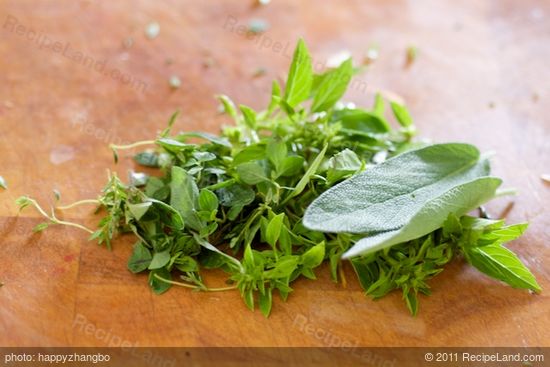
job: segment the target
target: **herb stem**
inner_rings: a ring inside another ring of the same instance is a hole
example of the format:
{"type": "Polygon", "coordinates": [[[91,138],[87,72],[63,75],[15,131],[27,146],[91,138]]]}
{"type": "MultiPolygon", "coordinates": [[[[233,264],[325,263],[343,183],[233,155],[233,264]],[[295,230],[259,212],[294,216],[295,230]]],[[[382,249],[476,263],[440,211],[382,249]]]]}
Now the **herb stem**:
{"type": "Polygon", "coordinates": [[[121,150],[130,149],[141,146],[147,145],[151,145],[156,143],[156,141],[152,140],[148,140],[146,141],[141,141],[126,145],[120,145],[110,144],[110,148],[114,150],[121,150]]]}
{"type": "Polygon", "coordinates": [[[52,215],[48,215],[35,199],[27,198],[26,198],[28,202],[29,203],[43,216],[49,220],[52,224],[56,224],[70,226],[83,230],[91,234],[95,233],[94,232],[88,228],[84,226],[77,223],[60,220],[54,215],[52,210],[52,215]]]}
{"type": "Polygon", "coordinates": [[[89,204],[101,204],[101,201],[96,199],[84,199],[86,200],[82,200],[63,206],[57,206],[56,209],[61,210],[66,210],[80,205],[89,204]]]}
{"type": "Polygon", "coordinates": [[[166,279],[162,277],[157,274],[152,275],[159,280],[169,284],[174,285],[180,286],[192,289],[205,291],[208,292],[212,292],[225,291],[230,290],[237,289],[236,285],[234,286],[215,288],[202,287],[185,283],[166,279]]]}
{"type": "Polygon", "coordinates": [[[205,189],[211,190],[215,190],[231,185],[237,181],[234,179],[231,179],[224,181],[204,187],[206,188],[205,189]]]}
{"type": "Polygon", "coordinates": [[[83,230],[91,234],[92,234],[94,233],[95,232],[86,227],[77,223],[64,221],[59,220],[56,218],[53,219],[55,220],[51,221],[56,224],[70,226],[83,230]]]}

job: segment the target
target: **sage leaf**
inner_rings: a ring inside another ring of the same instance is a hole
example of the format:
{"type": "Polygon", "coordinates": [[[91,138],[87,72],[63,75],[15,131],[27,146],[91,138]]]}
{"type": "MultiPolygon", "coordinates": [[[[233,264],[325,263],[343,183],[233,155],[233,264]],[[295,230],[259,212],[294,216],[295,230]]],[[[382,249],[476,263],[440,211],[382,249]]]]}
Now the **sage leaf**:
{"type": "Polygon", "coordinates": [[[380,232],[360,240],[350,249],[341,258],[349,258],[363,254],[370,253],[403,242],[415,239],[436,230],[441,227],[450,213],[460,216],[475,208],[494,197],[496,191],[502,182],[500,179],[492,177],[481,177],[468,182],[454,187],[439,196],[424,203],[419,210],[410,217],[407,224],[397,229],[380,232]]]}
{"type": "Polygon", "coordinates": [[[453,187],[477,177],[484,176],[490,172],[488,162],[484,160],[479,161],[479,152],[475,147],[465,144],[451,143],[434,145],[401,154],[367,170],[329,189],[322,194],[308,207],[304,216],[304,224],[308,229],[327,232],[373,233],[395,230],[402,227],[429,201],[440,196],[453,187]]]}

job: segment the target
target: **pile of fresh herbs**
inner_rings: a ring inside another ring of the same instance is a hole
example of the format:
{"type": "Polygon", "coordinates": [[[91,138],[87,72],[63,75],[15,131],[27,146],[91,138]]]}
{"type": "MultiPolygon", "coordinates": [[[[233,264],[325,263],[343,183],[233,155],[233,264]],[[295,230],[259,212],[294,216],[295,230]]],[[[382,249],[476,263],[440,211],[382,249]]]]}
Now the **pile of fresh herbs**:
{"type": "Polygon", "coordinates": [[[137,239],[127,268],[134,273],[149,272],[149,285],[155,293],[163,293],[174,284],[205,291],[238,289],[250,310],[257,305],[263,314],[270,314],[275,289],[284,301],[292,291],[291,283],[302,277],[315,280],[315,269],[327,261],[333,279],[343,281],[342,259],[350,259],[360,282],[368,295],[378,299],[394,289],[400,289],[411,313],[416,314],[418,309],[418,293],[429,294],[428,281],[455,257],[461,256],[482,272],[514,287],[540,291],[534,276],[504,244],[520,236],[528,225],[524,224],[505,226],[503,221],[465,215],[503,192],[498,190],[501,180],[490,175],[488,161],[474,146],[458,143],[429,145],[411,143],[415,129],[406,107],[390,101],[392,112],[400,127],[393,129],[386,118],[384,99],[378,94],[372,109],[362,109],[340,102],[354,72],[351,59],[322,74],[312,73],[311,58],[301,40],[295,51],[284,92],[274,81],[270,105],[261,113],[243,105],[238,108],[225,96],[220,96],[225,112],[235,120],[234,126],[224,128],[219,136],[198,132],[170,133],[177,114],[170,119],[168,128],[159,134],[156,140],[113,147],[116,161],[118,151],[149,144],[155,147],[135,155],[137,164],[160,169],[158,177],[135,174],[125,184],[113,173],[98,200],[85,200],[61,209],[84,203],[96,203],[104,214],[97,230],[92,231],[78,224],[59,220],[53,211],[48,215],[32,198],[18,198],[19,207],[33,205],[49,220],[35,227],[40,231],[52,224],[72,225],[91,232],[91,238],[110,247],[112,239],[119,233],[132,232],[137,239]],[[202,269],[221,268],[228,273],[228,287],[210,289],[204,282],[202,269]]]}

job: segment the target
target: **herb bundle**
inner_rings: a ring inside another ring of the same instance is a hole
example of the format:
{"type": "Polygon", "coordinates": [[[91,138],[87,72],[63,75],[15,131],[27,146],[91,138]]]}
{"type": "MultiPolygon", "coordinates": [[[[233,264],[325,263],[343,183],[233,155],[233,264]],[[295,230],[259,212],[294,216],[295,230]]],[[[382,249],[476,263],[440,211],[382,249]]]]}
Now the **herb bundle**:
{"type": "Polygon", "coordinates": [[[155,293],[163,293],[174,284],[205,292],[238,289],[250,310],[257,306],[266,317],[271,311],[274,290],[285,300],[292,290],[291,283],[301,277],[315,279],[315,269],[327,260],[334,281],[344,281],[340,272],[343,258],[350,259],[361,285],[369,296],[379,298],[399,288],[411,313],[416,314],[418,309],[418,293],[429,294],[428,280],[443,270],[445,264],[460,255],[482,272],[514,287],[540,291],[535,278],[516,256],[501,245],[520,236],[528,225],[524,224],[505,226],[504,221],[473,217],[466,214],[499,194],[500,179],[489,176],[489,162],[475,147],[459,143],[424,145],[411,142],[415,129],[407,108],[391,101],[391,110],[400,127],[392,128],[386,116],[384,99],[378,94],[372,109],[360,109],[340,102],[354,72],[351,59],[322,74],[314,74],[306,47],[301,40],[297,45],[284,90],[274,81],[269,106],[261,113],[243,105],[236,107],[227,96],[219,96],[225,110],[235,121],[235,125],[224,128],[219,136],[198,132],[171,133],[177,114],[171,117],[167,128],[153,141],[140,142],[126,146],[112,146],[116,161],[120,150],[149,145],[155,146],[134,156],[138,164],[159,169],[160,176],[132,175],[129,183],[124,183],[112,173],[98,200],[85,200],[60,209],[67,209],[77,204],[96,203],[104,214],[95,232],[78,224],[57,219],[54,209],[49,215],[31,197],[18,198],[19,207],[34,205],[48,220],[34,229],[42,230],[53,224],[71,225],[89,231],[92,239],[109,246],[118,233],[132,232],[137,239],[127,267],[133,273],[149,272],[149,285],[155,293]],[[228,287],[210,288],[204,283],[202,269],[222,268],[228,275],[228,287]]]}

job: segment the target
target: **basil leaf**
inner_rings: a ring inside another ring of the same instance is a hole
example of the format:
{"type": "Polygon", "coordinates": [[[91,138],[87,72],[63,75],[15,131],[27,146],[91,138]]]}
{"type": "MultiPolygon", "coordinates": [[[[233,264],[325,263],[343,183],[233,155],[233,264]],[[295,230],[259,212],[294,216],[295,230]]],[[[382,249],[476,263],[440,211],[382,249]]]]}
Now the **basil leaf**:
{"type": "MultiPolygon", "coordinates": [[[[434,145],[401,154],[369,169],[327,190],[311,203],[305,213],[303,222],[308,229],[326,232],[371,233],[396,230],[404,226],[427,202],[440,196],[452,188],[474,178],[487,175],[489,171],[488,161],[483,160],[479,161],[479,152],[475,147],[465,144],[452,143],[434,145]]],[[[447,211],[445,218],[451,212],[447,211]]]]}
{"type": "Polygon", "coordinates": [[[351,79],[353,72],[352,60],[350,59],[344,62],[337,68],[327,73],[322,79],[313,99],[311,110],[315,112],[325,111],[333,107],[336,102],[343,96],[351,79]]]}
{"type": "Polygon", "coordinates": [[[311,58],[303,40],[300,39],[294,52],[293,58],[288,76],[284,97],[283,99],[286,104],[292,108],[294,108],[301,102],[307,99],[309,96],[313,78],[311,58]]]}
{"type": "Polygon", "coordinates": [[[497,244],[482,246],[469,246],[465,247],[465,256],[468,262],[482,272],[494,278],[502,281],[515,288],[529,289],[537,292],[541,292],[541,288],[533,275],[525,266],[514,253],[502,246],[497,244]]]}

